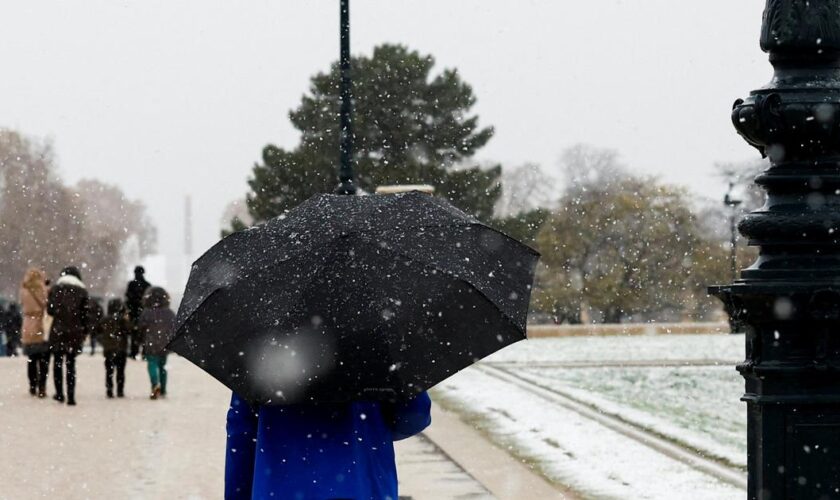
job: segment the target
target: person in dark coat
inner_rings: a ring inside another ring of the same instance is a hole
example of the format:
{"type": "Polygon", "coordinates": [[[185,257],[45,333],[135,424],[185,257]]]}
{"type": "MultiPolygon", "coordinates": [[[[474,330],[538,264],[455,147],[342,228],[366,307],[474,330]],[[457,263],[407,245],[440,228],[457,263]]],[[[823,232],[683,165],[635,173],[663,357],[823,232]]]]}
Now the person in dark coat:
{"type": "Polygon", "coordinates": [[[156,399],[161,396],[165,397],[167,393],[167,373],[166,369],[167,353],[165,347],[174,334],[175,313],[169,308],[170,300],[168,293],[162,287],[151,287],[144,297],[144,308],[137,325],[143,339],[143,354],[146,361],[151,384],[151,390],[150,399],[156,399]]]}
{"type": "Polygon", "coordinates": [[[7,328],[6,326],[7,338],[7,344],[6,348],[8,356],[16,356],[18,346],[20,343],[22,323],[22,316],[19,305],[13,302],[9,304],[6,314],[7,328]]]}
{"type": "Polygon", "coordinates": [[[361,401],[340,405],[301,405],[252,407],[234,392],[227,416],[227,445],[225,475],[225,498],[229,500],[268,498],[333,499],[398,499],[397,475],[393,442],[418,434],[431,423],[430,408],[432,403],[424,391],[407,402],[393,404],[361,401]]]}
{"type": "Polygon", "coordinates": [[[130,355],[134,360],[139,353],[139,349],[142,342],[141,334],[138,328],[138,322],[143,310],[143,298],[147,290],[152,285],[144,278],[145,270],[142,266],[136,266],[134,270],[135,278],[128,283],[125,295],[125,304],[132,327],[131,340],[130,355]]]}
{"type": "Polygon", "coordinates": [[[64,402],[63,381],[64,368],[66,364],[67,376],[67,405],[75,405],[75,357],[81,352],[85,338],[89,332],[88,311],[88,293],[82,280],[80,271],[73,265],[62,270],[60,277],[49,293],[47,311],[53,318],[49,339],[50,349],[54,357],[54,380],[56,393],[53,398],[59,402],[64,402]]]}
{"type": "Polygon", "coordinates": [[[124,398],[125,371],[130,325],[122,300],[115,298],[108,302],[107,315],[100,320],[96,329],[96,335],[102,347],[105,359],[106,383],[106,395],[109,399],[114,397],[114,373],[116,370],[117,397],[124,398]]]}
{"type": "MultiPolygon", "coordinates": [[[[88,313],[89,323],[93,330],[103,317],[104,313],[102,305],[102,297],[90,297],[88,303],[89,308],[88,313]]],[[[95,332],[91,330],[90,341],[90,355],[93,356],[95,352],[97,337],[95,332]]]]}
{"type": "Polygon", "coordinates": [[[0,300],[0,357],[4,357],[7,356],[7,340],[9,336],[6,331],[8,327],[8,317],[5,305],[0,300]]]}

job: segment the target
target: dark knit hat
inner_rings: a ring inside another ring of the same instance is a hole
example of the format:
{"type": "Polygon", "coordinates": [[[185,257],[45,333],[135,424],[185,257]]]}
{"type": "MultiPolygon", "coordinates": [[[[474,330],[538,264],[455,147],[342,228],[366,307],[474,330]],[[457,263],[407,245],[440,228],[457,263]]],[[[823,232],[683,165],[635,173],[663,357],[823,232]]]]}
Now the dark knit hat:
{"type": "Polygon", "coordinates": [[[68,266],[61,270],[61,276],[71,275],[79,279],[79,280],[83,280],[81,274],[79,270],[76,266],[68,266]]]}

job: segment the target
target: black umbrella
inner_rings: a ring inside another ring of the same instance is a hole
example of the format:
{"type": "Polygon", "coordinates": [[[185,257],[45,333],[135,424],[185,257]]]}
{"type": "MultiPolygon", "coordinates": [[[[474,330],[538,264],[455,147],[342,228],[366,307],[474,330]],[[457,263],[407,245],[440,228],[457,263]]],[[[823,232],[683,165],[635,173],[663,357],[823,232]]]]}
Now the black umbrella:
{"type": "Polygon", "coordinates": [[[177,319],[177,331],[169,347],[199,366],[240,395],[254,404],[286,404],[306,402],[339,402],[360,399],[391,400],[407,398],[438,383],[463,368],[505,346],[525,338],[527,310],[537,253],[519,242],[480,223],[440,198],[414,192],[405,194],[362,196],[317,195],[280,217],[224,238],[194,263],[177,319]]]}

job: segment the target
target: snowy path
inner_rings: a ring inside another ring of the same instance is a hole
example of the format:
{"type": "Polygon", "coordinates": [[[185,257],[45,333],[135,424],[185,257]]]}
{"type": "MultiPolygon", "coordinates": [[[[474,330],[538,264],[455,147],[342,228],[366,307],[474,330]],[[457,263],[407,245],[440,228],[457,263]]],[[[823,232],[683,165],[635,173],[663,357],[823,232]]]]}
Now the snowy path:
{"type": "Polygon", "coordinates": [[[41,400],[28,396],[24,359],[0,359],[0,454],[14,469],[0,491],[0,497],[12,499],[41,498],[218,498],[223,486],[225,419],[229,394],[224,387],[208,377],[201,377],[188,362],[173,357],[169,362],[170,399],[149,401],[145,363],[128,361],[126,399],[105,399],[103,357],[84,354],[78,358],[77,407],[70,407],[53,401],[52,379],[48,384],[48,398],[41,400]]]}
{"type": "MultiPolygon", "coordinates": [[[[77,390],[78,407],[69,407],[52,401],[52,379],[48,385],[48,398],[41,400],[28,396],[24,358],[0,358],[0,456],[3,460],[4,480],[0,492],[0,499],[20,500],[33,498],[94,499],[213,499],[222,497],[225,436],[225,419],[229,398],[228,390],[185,360],[174,356],[169,360],[170,396],[166,400],[149,401],[145,363],[128,361],[126,399],[105,399],[103,357],[84,354],[76,360],[79,379],[77,390]]],[[[494,498],[484,487],[425,437],[399,441],[397,448],[402,495],[418,500],[468,498],[494,498]]]]}
{"type": "MultiPolygon", "coordinates": [[[[737,399],[743,386],[733,368],[744,339],[731,336],[542,339],[519,343],[491,357],[484,367],[469,368],[436,387],[432,398],[458,413],[440,414],[425,437],[397,443],[401,493],[416,500],[458,498],[533,498],[521,492],[548,487],[542,498],[741,499],[746,493],[738,484],[737,466],[742,462],[743,406],[737,399]],[[644,430],[649,429],[667,445],[684,444],[685,449],[652,446],[644,430]],[[694,448],[718,458],[720,463],[698,460],[694,448]],[[719,463],[734,465],[736,476],[726,476],[719,463]],[[534,470],[553,481],[555,487],[541,483],[534,470]]],[[[219,498],[223,480],[224,421],[229,395],[225,388],[181,358],[170,360],[171,397],[164,401],[148,401],[144,363],[129,362],[127,399],[111,401],[104,397],[102,357],[79,357],[79,406],[72,408],[26,394],[25,360],[0,358],[0,454],[15,470],[0,490],[0,498],[219,498]]]]}

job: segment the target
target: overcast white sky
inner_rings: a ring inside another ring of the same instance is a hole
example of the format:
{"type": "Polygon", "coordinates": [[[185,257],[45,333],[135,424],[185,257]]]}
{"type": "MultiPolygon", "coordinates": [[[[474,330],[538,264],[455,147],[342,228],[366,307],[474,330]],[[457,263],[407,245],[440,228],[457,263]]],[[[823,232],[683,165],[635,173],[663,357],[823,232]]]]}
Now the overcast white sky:
{"type": "MultiPolygon", "coordinates": [[[[90,176],[120,185],[130,196],[144,200],[160,230],[161,248],[169,256],[181,252],[183,199],[189,193],[194,201],[196,250],[203,250],[217,239],[220,215],[226,203],[244,194],[250,169],[266,142],[292,146],[297,139],[286,112],[297,105],[313,73],[325,69],[338,55],[338,0],[224,2],[205,0],[132,1],[89,0],[80,2],[4,2],[0,7],[0,34],[3,44],[0,78],[0,125],[54,140],[63,176],[70,181],[90,176]]],[[[722,195],[724,184],[714,175],[713,162],[755,158],[757,154],[738,137],[728,120],[732,102],[770,80],[771,67],[757,46],[763,0],[705,0],[701,2],[662,0],[353,0],[351,7],[353,53],[369,53],[377,43],[399,42],[436,57],[439,66],[456,67],[475,90],[481,122],[496,126],[496,135],[478,158],[513,165],[534,161],[552,170],[562,149],[579,141],[618,149],[635,171],[655,174],[715,198],[722,195]]]]}

